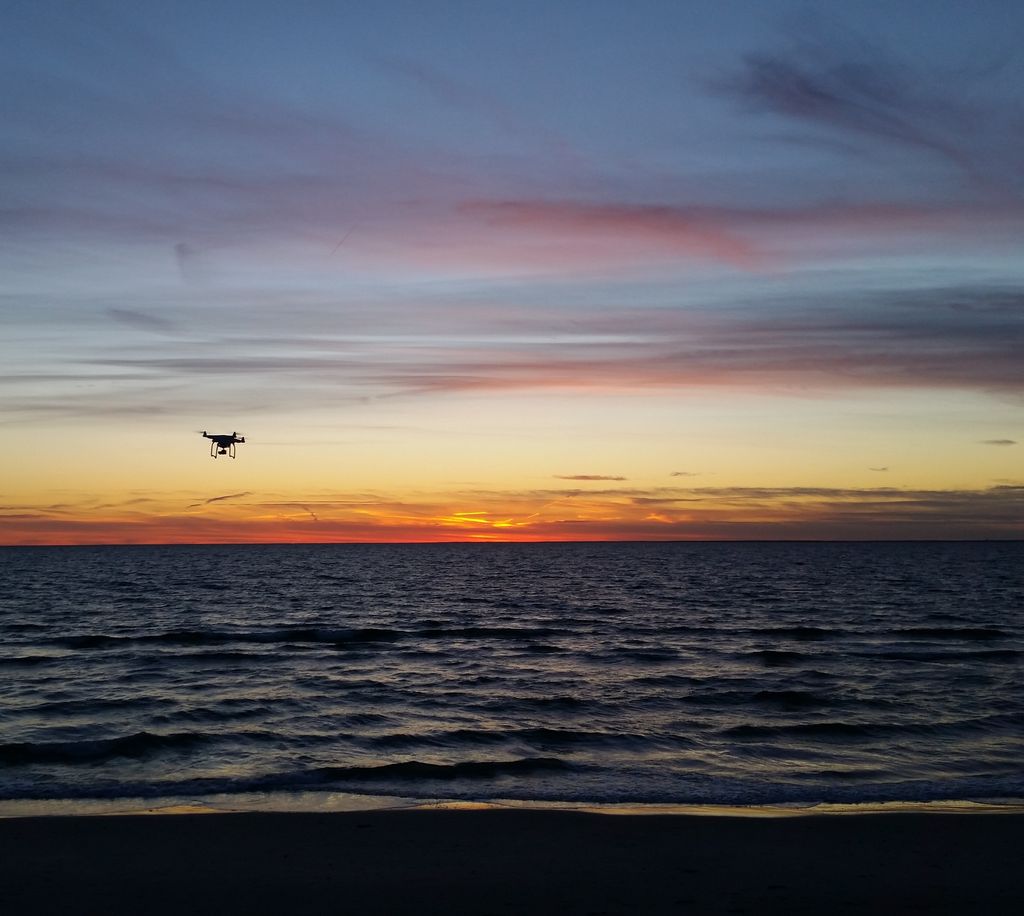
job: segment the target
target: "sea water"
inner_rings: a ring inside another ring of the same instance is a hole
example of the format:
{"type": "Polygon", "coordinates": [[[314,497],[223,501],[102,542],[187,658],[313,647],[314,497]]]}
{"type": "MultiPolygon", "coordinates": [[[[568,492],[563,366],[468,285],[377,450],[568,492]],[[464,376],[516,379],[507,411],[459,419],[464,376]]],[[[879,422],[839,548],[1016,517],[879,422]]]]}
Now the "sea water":
{"type": "Polygon", "coordinates": [[[7,548],[0,550],[0,801],[33,800],[261,798],[269,805],[293,792],[358,797],[617,804],[800,804],[959,799],[1003,801],[1024,798],[1024,542],[994,543],[677,543],[201,546],[7,548]]]}

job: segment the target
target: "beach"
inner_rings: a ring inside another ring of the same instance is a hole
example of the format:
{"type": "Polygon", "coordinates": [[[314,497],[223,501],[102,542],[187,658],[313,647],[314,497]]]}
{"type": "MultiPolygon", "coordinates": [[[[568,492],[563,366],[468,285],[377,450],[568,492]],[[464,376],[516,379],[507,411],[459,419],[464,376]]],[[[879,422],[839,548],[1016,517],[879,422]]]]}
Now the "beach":
{"type": "Polygon", "coordinates": [[[1019,866],[1024,840],[1024,816],[1018,813],[903,813],[770,817],[605,814],[538,809],[435,810],[363,811],[325,814],[273,813],[18,817],[0,820],[0,906],[10,914],[276,914],[502,914],[825,913],[1017,914],[1024,910],[1024,875],[1019,866]]]}

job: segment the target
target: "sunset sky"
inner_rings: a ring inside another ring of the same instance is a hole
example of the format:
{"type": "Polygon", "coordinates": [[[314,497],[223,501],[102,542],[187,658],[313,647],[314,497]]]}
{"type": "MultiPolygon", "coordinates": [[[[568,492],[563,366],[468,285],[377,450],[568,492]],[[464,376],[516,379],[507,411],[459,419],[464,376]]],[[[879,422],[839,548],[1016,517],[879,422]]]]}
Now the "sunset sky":
{"type": "Polygon", "coordinates": [[[259,2],[13,2],[0,33],[0,544],[95,543],[770,538],[999,538],[1024,536],[1024,19],[1024,4],[1011,0],[895,0],[804,6],[767,0],[259,2]],[[244,433],[237,460],[211,460],[200,430],[244,433]]]}

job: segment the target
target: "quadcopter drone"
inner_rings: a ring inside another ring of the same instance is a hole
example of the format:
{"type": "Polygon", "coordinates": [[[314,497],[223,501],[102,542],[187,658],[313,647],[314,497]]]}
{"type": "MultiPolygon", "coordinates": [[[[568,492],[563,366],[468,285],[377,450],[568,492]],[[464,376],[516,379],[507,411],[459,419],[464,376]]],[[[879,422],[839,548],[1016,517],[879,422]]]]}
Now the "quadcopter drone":
{"type": "Polygon", "coordinates": [[[239,437],[237,432],[233,432],[229,435],[211,435],[205,431],[200,431],[202,436],[211,440],[210,453],[211,457],[216,458],[220,455],[227,455],[233,459],[236,457],[236,444],[245,442],[244,436],[239,437]]]}

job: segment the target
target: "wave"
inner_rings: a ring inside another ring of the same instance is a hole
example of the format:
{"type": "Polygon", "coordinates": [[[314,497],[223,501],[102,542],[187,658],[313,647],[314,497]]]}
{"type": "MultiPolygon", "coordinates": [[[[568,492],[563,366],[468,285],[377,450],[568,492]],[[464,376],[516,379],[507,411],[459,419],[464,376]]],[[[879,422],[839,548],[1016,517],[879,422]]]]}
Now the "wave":
{"type": "Polygon", "coordinates": [[[678,661],[680,655],[675,649],[658,647],[648,648],[623,648],[612,651],[607,657],[614,661],[625,660],[651,665],[664,664],[678,661]]]}
{"type": "Polygon", "coordinates": [[[936,662],[959,661],[985,661],[1000,662],[1013,661],[1024,655],[1020,650],[1010,649],[962,650],[950,649],[952,650],[887,650],[855,654],[870,658],[878,658],[896,661],[917,661],[936,662]]]}
{"type": "Polygon", "coordinates": [[[54,644],[73,649],[88,649],[117,647],[135,644],[162,644],[180,646],[222,645],[229,643],[281,644],[286,643],[316,643],[338,645],[367,642],[388,642],[400,639],[408,634],[385,628],[358,628],[348,629],[293,627],[286,627],[262,631],[229,631],[184,630],[138,635],[82,634],[53,640],[54,644]]]}
{"type": "Polygon", "coordinates": [[[429,626],[411,632],[407,635],[418,637],[449,638],[483,638],[512,639],[528,641],[533,639],[567,635],[579,635],[575,631],[563,628],[545,627],[512,627],[478,626],[447,627],[443,626],[429,626]]]}
{"type": "Polygon", "coordinates": [[[802,709],[836,705],[840,702],[838,698],[813,691],[791,690],[763,690],[749,691],[736,690],[730,691],[695,693],[683,698],[684,702],[700,705],[719,706],[734,706],[740,708],[756,705],[786,709],[802,709]]]}
{"type": "Polygon", "coordinates": [[[117,738],[56,742],[25,742],[0,745],[0,762],[9,765],[19,765],[45,763],[92,763],[121,758],[141,758],[159,750],[191,748],[207,740],[206,736],[193,733],[154,734],[146,732],[139,732],[134,734],[117,738]]]}
{"type": "Polygon", "coordinates": [[[994,627],[909,627],[889,630],[891,635],[939,639],[976,640],[988,640],[1008,638],[1011,634],[1002,629],[994,627]]]}
{"type": "Polygon", "coordinates": [[[758,738],[767,739],[813,737],[836,738],[898,738],[912,736],[942,737],[947,739],[982,734],[1004,735],[1010,730],[1017,731],[1024,723],[1024,713],[1011,712],[979,717],[932,722],[880,722],[862,723],[835,721],[781,724],[777,725],[745,724],[722,729],[720,734],[736,738],[758,738]]]}
{"type": "Polygon", "coordinates": [[[40,702],[34,705],[20,709],[18,713],[32,716],[75,715],[98,714],[116,710],[131,709],[136,710],[150,708],[158,704],[158,700],[135,697],[113,697],[94,697],[78,699],[61,699],[40,702]]]}
{"type": "Polygon", "coordinates": [[[438,782],[453,783],[464,780],[481,782],[508,777],[527,777],[538,774],[561,773],[583,769],[558,758],[546,757],[531,757],[509,760],[472,760],[443,764],[413,760],[389,764],[340,766],[332,765],[229,778],[204,776],[183,779],[139,780],[98,780],[87,782],[48,782],[44,788],[36,779],[25,781],[0,780],[0,799],[37,798],[114,798],[191,797],[201,795],[322,790],[349,785],[358,786],[360,791],[386,795],[395,794],[388,786],[402,786],[401,793],[416,792],[415,783],[427,783],[421,790],[428,795],[435,791],[429,786],[438,782]]]}
{"type": "Polygon", "coordinates": [[[817,770],[796,770],[790,775],[790,779],[803,780],[824,780],[828,781],[837,780],[844,782],[865,781],[876,780],[887,775],[886,770],[871,768],[828,768],[817,770]]]}
{"type": "Polygon", "coordinates": [[[780,706],[784,708],[814,708],[827,705],[834,705],[838,702],[836,698],[825,695],[812,691],[788,690],[759,690],[751,696],[754,702],[764,705],[773,706],[780,706]]]}
{"type": "Polygon", "coordinates": [[[365,744],[370,747],[389,750],[403,750],[429,748],[457,748],[473,746],[491,746],[518,742],[543,750],[566,750],[582,748],[617,747],[635,748],[654,745],[664,746],[670,744],[675,747],[691,743],[682,737],[653,734],[533,727],[526,728],[494,730],[482,729],[461,729],[424,733],[399,733],[377,736],[368,739],[365,744]]]}
{"type": "Polygon", "coordinates": [[[813,626],[790,626],[788,627],[754,628],[744,631],[757,636],[763,636],[787,638],[799,641],[813,641],[832,638],[843,635],[844,631],[839,629],[813,626]]]}
{"type": "Polygon", "coordinates": [[[366,746],[386,750],[403,750],[413,748],[445,748],[463,746],[480,746],[504,744],[509,740],[506,732],[471,729],[457,729],[455,730],[427,733],[398,733],[374,736],[365,741],[366,746]]]}
{"type": "Polygon", "coordinates": [[[745,724],[724,729],[721,733],[731,737],[742,738],[810,737],[863,737],[872,734],[872,725],[840,722],[821,722],[774,726],[770,725],[753,725],[745,724]]]}
{"type": "Polygon", "coordinates": [[[372,766],[330,766],[316,768],[307,772],[312,775],[336,782],[369,781],[401,781],[475,779],[490,779],[505,776],[520,776],[543,772],[572,770],[572,765],[558,758],[539,757],[500,761],[467,761],[451,764],[433,764],[414,760],[405,762],[372,766]]]}
{"type": "Polygon", "coordinates": [[[129,637],[118,637],[99,634],[85,634],[80,636],[62,637],[51,641],[51,644],[74,649],[87,649],[119,645],[130,641],[129,637]]]}
{"type": "MultiPolygon", "coordinates": [[[[152,724],[169,726],[204,725],[227,723],[231,724],[244,721],[265,720],[271,710],[268,705],[250,700],[238,700],[234,702],[222,701],[216,706],[199,706],[171,711],[152,715],[149,720],[152,724]]],[[[293,701],[287,704],[287,708],[298,707],[293,701]]],[[[232,738],[238,733],[234,732],[225,737],[232,738]]],[[[277,711],[281,712],[281,704],[277,703],[277,711]]]]}
{"type": "Polygon", "coordinates": [[[481,704],[480,708],[501,712],[512,712],[527,709],[532,709],[577,710],[596,705],[594,701],[570,695],[551,695],[549,696],[514,696],[493,698],[481,704]]]}
{"type": "Polygon", "coordinates": [[[693,741],[683,736],[665,734],[661,732],[641,733],[621,731],[598,731],[579,729],[559,729],[543,727],[516,729],[507,733],[509,738],[525,742],[540,749],[552,749],[567,750],[605,748],[624,748],[630,750],[654,747],[671,747],[676,748],[693,745],[693,741]]]}
{"type": "Polygon", "coordinates": [[[746,656],[754,660],[760,661],[765,667],[777,667],[793,665],[808,657],[804,653],[784,650],[759,650],[752,652],[746,653],[746,656]]]}
{"type": "MultiPolygon", "coordinates": [[[[373,627],[351,628],[286,627],[267,630],[178,630],[152,634],[113,634],[95,633],[66,636],[51,640],[49,644],[79,650],[126,647],[136,644],[163,644],[173,646],[187,646],[222,645],[230,643],[274,644],[303,643],[330,645],[340,649],[363,643],[386,643],[409,639],[459,639],[464,638],[532,640],[542,637],[564,635],[570,631],[556,628],[504,627],[475,626],[465,627],[430,627],[407,630],[373,627]]],[[[562,651],[555,647],[534,647],[534,651],[562,651]]]]}
{"type": "MultiPolygon", "coordinates": [[[[187,660],[194,663],[240,662],[249,663],[262,658],[261,654],[239,649],[235,650],[228,649],[224,650],[186,651],[174,653],[174,660],[187,660]]],[[[161,664],[164,659],[160,659],[161,664]]]]}
{"type": "Polygon", "coordinates": [[[62,660],[59,656],[27,655],[29,656],[16,656],[0,658],[0,667],[33,667],[62,660]]]}

